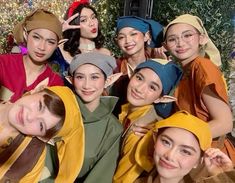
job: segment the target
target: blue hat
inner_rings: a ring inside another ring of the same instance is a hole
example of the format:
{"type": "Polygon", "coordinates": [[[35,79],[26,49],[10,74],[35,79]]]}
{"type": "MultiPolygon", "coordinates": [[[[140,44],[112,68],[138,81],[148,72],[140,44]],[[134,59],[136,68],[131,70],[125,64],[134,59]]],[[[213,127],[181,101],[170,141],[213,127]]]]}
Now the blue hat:
{"type": "Polygon", "coordinates": [[[119,32],[122,28],[127,27],[131,27],[143,33],[150,31],[150,32],[152,39],[152,40],[149,46],[153,48],[157,47],[161,47],[161,43],[163,42],[163,26],[159,23],[153,20],[149,19],[145,19],[135,16],[123,16],[117,19],[117,32],[119,32]]]}
{"type": "MultiPolygon", "coordinates": [[[[136,67],[135,71],[139,70],[143,68],[149,68],[155,72],[159,77],[162,83],[163,89],[162,94],[165,95],[171,95],[181,78],[182,76],[182,71],[179,67],[178,65],[171,61],[170,62],[162,59],[158,59],[156,60],[150,59],[140,64],[136,67]]],[[[165,118],[169,116],[171,114],[173,106],[173,105],[172,101],[171,103],[159,103],[155,104],[155,109],[158,114],[165,118]]]]}

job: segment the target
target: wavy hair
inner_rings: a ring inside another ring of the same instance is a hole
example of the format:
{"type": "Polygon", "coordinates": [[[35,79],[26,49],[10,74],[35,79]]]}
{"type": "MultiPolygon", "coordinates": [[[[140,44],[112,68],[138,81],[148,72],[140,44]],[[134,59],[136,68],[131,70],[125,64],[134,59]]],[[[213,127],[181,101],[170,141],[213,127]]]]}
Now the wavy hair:
{"type": "MultiPolygon", "coordinates": [[[[75,56],[77,54],[81,53],[81,51],[79,49],[80,32],[80,29],[70,29],[63,32],[63,38],[69,40],[64,43],[64,50],[70,53],[71,56],[75,56]]],[[[96,38],[94,38],[95,46],[98,50],[99,49],[103,46],[104,42],[104,37],[101,32],[101,29],[100,22],[98,19],[98,34],[96,38]]],[[[74,10],[72,15],[76,14],[77,13],[81,14],[81,12],[83,8],[87,8],[92,10],[97,17],[98,15],[96,11],[92,6],[87,3],[84,4],[81,4],[74,10]]],[[[64,18],[66,21],[69,17],[68,14],[69,10],[67,10],[67,11],[64,18]]],[[[76,17],[75,19],[71,21],[70,25],[76,25],[76,17]]]]}

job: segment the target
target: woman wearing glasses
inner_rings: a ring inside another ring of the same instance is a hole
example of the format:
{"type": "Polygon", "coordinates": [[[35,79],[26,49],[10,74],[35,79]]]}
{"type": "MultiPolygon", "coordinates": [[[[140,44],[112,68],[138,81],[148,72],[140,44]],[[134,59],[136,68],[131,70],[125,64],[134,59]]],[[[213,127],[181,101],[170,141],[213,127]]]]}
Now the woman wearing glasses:
{"type": "Polygon", "coordinates": [[[175,92],[175,96],[178,100],[176,102],[177,110],[185,110],[203,120],[208,122],[211,129],[213,138],[223,135],[231,131],[232,127],[232,114],[229,105],[225,82],[224,82],[222,74],[218,66],[221,64],[220,55],[218,50],[209,38],[201,20],[198,17],[187,14],[178,17],[167,25],[164,32],[165,46],[171,54],[181,65],[184,71],[184,75],[175,92]]]}

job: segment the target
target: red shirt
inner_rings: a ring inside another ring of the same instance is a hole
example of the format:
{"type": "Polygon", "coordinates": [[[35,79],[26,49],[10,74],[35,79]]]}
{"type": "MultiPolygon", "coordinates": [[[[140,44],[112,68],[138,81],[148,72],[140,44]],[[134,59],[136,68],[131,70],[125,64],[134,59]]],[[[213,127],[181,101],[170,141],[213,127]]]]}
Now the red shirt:
{"type": "Polygon", "coordinates": [[[62,79],[59,74],[55,73],[48,65],[46,65],[46,69],[41,73],[31,85],[27,86],[26,83],[26,74],[23,62],[23,55],[19,54],[3,54],[5,55],[0,55],[0,84],[1,88],[0,93],[0,99],[3,100],[9,100],[13,102],[20,98],[24,93],[33,89],[41,82],[45,79],[47,78],[49,79],[48,86],[64,85],[64,83],[62,79]],[[3,93],[1,92],[8,90],[12,92],[12,96],[9,96],[10,98],[3,97],[3,93]]]}

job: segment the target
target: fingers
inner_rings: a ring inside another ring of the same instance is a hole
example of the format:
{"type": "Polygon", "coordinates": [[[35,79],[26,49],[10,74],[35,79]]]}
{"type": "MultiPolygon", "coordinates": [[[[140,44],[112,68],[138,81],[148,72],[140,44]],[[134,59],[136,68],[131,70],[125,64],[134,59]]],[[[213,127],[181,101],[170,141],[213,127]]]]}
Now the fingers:
{"type": "Polygon", "coordinates": [[[230,158],[224,153],[219,149],[215,148],[208,148],[210,149],[206,150],[205,155],[205,162],[206,164],[206,160],[209,159],[208,162],[210,159],[211,164],[213,164],[221,167],[225,170],[229,170],[233,168],[233,164],[230,158]]]}
{"type": "Polygon", "coordinates": [[[69,25],[68,28],[71,29],[78,29],[82,26],[78,25],[69,25]]]}
{"type": "Polygon", "coordinates": [[[131,128],[131,129],[135,135],[141,136],[141,137],[145,135],[152,127],[154,125],[150,125],[138,124],[133,124],[131,128]]]}
{"type": "Polygon", "coordinates": [[[79,13],[77,13],[67,19],[66,21],[64,20],[60,20],[62,24],[62,30],[63,32],[69,29],[79,29],[80,27],[80,25],[70,25],[70,22],[74,19],[79,16],[79,13]]]}
{"type": "Polygon", "coordinates": [[[159,48],[156,48],[154,49],[155,53],[155,57],[157,58],[168,59],[167,55],[165,54],[166,50],[163,46],[159,48]]]}
{"type": "Polygon", "coordinates": [[[79,16],[79,13],[77,13],[67,19],[66,21],[69,23],[74,19],[79,16]]]}
{"type": "Polygon", "coordinates": [[[230,161],[231,161],[229,157],[219,149],[217,148],[208,148],[210,149],[206,150],[205,154],[211,159],[216,159],[220,160],[218,159],[225,161],[225,162],[230,161]]]}

